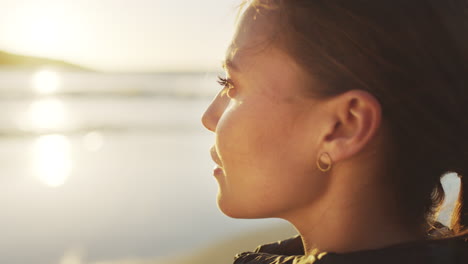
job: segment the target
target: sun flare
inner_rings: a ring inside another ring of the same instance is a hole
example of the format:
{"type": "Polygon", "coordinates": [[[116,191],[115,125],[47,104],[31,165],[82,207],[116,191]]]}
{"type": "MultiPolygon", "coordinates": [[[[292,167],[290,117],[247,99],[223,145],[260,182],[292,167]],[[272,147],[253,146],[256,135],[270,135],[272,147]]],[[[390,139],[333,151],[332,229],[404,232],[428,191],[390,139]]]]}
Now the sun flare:
{"type": "Polygon", "coordinates": [[[38,3],[21,4],[17,9],[13,9],[6,19],[9,22],[4,26],[6,30],[5,34],[10,41],[16,45],[12,48],[22,53],[25,52],[31,55],[42,56],[53,56],[64,49],[67,45],[68,37],[67,30],[70,30],[70,24],[60,7],[49,6],[38,3]]]}
{"type": "Polygon", "coordinates": [[[49,18],[45,17],[42,17],[37,19],[36,23],[31,23],[30,27],[30,31],[28,35],[34,42],[36,46],[37,44],[39,49],[46,50],[51,47],[55,46],[59,40],[59,36],[60,32],[59,23],[49,18]]]}

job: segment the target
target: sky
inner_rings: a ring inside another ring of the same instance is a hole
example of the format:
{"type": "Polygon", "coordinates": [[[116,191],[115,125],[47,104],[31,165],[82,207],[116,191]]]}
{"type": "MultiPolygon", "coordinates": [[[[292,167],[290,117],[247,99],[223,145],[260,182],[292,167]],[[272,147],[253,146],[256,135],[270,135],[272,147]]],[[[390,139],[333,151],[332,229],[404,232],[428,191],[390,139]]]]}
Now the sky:
{"type": "Polygon", "coordinates": [[[234,31],[236,7],[242,0],[65,0],[0,0],[0,50],[22,54],[60,59],[95,69],[107,71],[192,71],[219,70],[226,49],[234,31]]]}

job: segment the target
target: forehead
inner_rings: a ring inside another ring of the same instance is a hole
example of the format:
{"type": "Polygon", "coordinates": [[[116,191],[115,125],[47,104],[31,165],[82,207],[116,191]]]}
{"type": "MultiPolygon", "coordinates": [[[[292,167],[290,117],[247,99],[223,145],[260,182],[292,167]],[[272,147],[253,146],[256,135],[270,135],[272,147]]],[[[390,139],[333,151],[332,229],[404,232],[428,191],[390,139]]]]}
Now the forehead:
{"type": "Polygon", "coordinates": [[[264,51],[271,46],[274,29],[274,21],[275,15],[273,11],[249,5],[242,15],[237,26],[237,28],[231,43],[226,52],[226,62],[242,60],[242,57],[255,55],[264,51]]]}

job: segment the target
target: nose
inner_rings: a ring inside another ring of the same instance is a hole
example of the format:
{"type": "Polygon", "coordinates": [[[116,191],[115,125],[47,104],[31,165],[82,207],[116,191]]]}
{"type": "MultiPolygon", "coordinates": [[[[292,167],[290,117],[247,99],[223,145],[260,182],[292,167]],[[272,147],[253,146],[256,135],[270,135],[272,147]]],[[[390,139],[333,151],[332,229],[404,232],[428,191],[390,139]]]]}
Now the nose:
{"type": "Polygon", "coordinates": [[[212,112],[213,104],[210,104],[210,105],[205,111],[203,115],[201,120],[204,127],[209,130],[213,132],[215,131],[217,121],[216,121],[212,112]]]}
{"type": "Polygon", "coordinates": [[[228,98],[219,94],[218,94],[207,108],[202,116],[201,121],[204,127],[213,132],[215,132],[218,122],[224,111],[226,107],[229,102],[228,98]]]}

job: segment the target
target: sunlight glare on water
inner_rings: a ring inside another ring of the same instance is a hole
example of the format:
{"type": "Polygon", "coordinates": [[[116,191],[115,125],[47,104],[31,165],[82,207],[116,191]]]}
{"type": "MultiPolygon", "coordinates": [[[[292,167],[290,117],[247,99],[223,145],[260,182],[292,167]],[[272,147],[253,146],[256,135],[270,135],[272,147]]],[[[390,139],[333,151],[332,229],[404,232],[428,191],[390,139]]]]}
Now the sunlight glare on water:
{"type": "Polygon", "coordinates": [[[50,70],[43,70],[36,72],[33,77],[33,86],[36,92],[40,94],[49,94],[53,93],[57,91],[60,85],[60,78],[58,73],[54,71],[50,70]]]}
{"type": "Polygon", "coordinates": [[[51,187],[57,187],[63,185],[68,177],[72,169],[71,147],[68,138],[62,135],[46,135],[38,138],[35,143],[33,149],[33,166],[34,172],[41,182],[51,187]]]}

